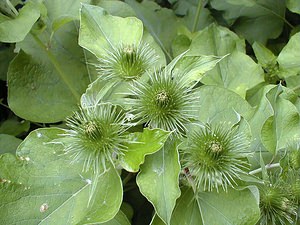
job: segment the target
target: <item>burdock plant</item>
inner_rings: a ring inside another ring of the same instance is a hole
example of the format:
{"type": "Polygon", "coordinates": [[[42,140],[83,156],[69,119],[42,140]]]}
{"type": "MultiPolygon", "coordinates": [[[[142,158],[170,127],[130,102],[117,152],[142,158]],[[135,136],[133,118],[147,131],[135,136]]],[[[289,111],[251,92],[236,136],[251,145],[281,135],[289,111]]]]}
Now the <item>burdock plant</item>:
{"type": "Polygon", "coordinates": [[[289,224],[293,224],[294,218],[297,214],[297,206],[296,202],[291,194],[292,193],[289,187],[286,183],[279,180],[269,181],[271,182],[267,182],[263,185],[259,186],[260,194],[260,208],[261,214],[260,225],[268,225],[270,224],[275,225],[279,224],[284,225],[289,224]]]}
{"type": "Polygon", "coordinates": [[[220,125],[214,126],[207,124],[198,127],[188,135],[187,146],[181,150],[182,155],[183,167],[185,169],[187,178],[191,185],[195,187],[196,191],[211,191],[215,189],[218,191],[220,187],[226,191],[228,187],[232,187],[236,184],[236,180],[241,179],[240,174],[245,174],[248,168],[245,158],[247,155],[247,149],[249,146],[249,142],[245,136],[238,132],[237,128],[227,127],[229,123],[221,123],[220,125]]]}
{"type": "Polygon", "coordinates": [[[109,163],[114,164],[119,155],[126,151],[126,147],[123,145],[124,141],[124,133],[128,127],[125,123],[124,117],[126,116],[118,106],[106,103],[108,104],[100,104],[93,107],[86,108],[82,108],[72,116],[68,118],[66,124],[69,128],[64,135],[63,142],[65,146],[65,153],[70,155],[73,162],[82,161],[84,162],[83,169],[84,171],[93,170],[97,175],[102,171],[106,170],[106,164],[109,163]]]}
{"type": "Polygon", "coordinates": [[[151,48],[149,44],[145,43],[140,43],[136,45],[134,44],[127,45],[121,44],[118,46],[111,49],[106,50],[102,57],[98,58],[98,64],[95,65],[98,70],[100,76],[101,76],[105,79],[115,78],[119,80],[123,80],[128,81],[137,79],[140,77],[154,65],[158,59],[154,49],[151,48]]]}
{"type": "Polygon", "coordinates": [[[160,128],[169,131],[173,131],[176,136],[181,136],[185,134],[187,129],[186,124],[190,122],[194,118],[193,114],[197,109],[195,100],[197,99],[196,95],[194,94],[192,86],[188,86],[185,81],[184,76],[174,76],[170,70],[167,69],[149,74],[149,80],[133,82],[131,90],[131,99],[129,100],[131,111],[138,123],[142,123],[151,128],[160,128]]]}

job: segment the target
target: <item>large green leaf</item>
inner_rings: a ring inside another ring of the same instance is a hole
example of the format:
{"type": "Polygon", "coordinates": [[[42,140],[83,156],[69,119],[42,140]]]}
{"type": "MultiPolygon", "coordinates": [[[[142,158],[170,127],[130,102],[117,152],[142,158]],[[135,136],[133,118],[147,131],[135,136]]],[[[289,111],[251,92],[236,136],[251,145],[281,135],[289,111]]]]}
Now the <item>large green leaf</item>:
{"type": "MultiPolygon", "coordinates": [[[[103,223],[99,223],[99,225],[128,225],[132,224],[128,221],[128,219],[124,213],[120,210],[113,219],[103,223]]],[[[87,223],[85,224],[89,224],[91,223],[87,223]]],[[[100,211],[99,213],[101,213],[100,211]]]]}
{"type": "Polygon", "coordinates": [[[147,156],[145,162],[141,167],[140,172],[137,177],[137,183],[139,187],[141,192],[153,205],[157,214],[166,224],[170,224],[171,216],[173,210],[175,206],[176,200],[180,195],[179,182],[180,165],[179,162],[177,144],[175,141],[168,141],[163,148],[159,151],[151,155],[147,156]]]}
{"type": "Polygon", "coordinates": [[[134,17],[123,18],[109,15],[105,10],[99,7],[85,4],[82,4],[81,11],[80,24],[80,28],[79,45],[80,45],[90,51],[98,57],[100,58],[103,53],[105,53],[105,49],[110,50],[108,49],[117,47],[121,44],[130,45],[135,44],[135,45],[139,44],[142,38],[143,32],[143,25],[141,21],[134,17]]]}
{"type": "Polygon", "coordinates": [[[122,187],[120,177],[112,167],[107,172],[99,176],[94,199],[95,204],[88,206],[91,185],[94,175],[91,173],[82,173],[82,163],[78,163],[70,164],[70,160],[67,156],[63,154],[63,145],[54,142],[58,135],[62,135],[63,131],[55,128],[39,129],[34,131],[22,142],[17,151],[17,157],[10,154],[5,154],[0,157],[0,196],[1,200],[0,205],[0,224],[58,224],[76,224],[82,220],[88,213],[93,214],[95,209],[100,210],[102,213],[98,222],[103,222],[113,218],[118,211],[122,200],[122,187]]]}
{"type": "Polygon", "coordinates": [[[204,55],[208,55],[223,56],[233,52],[233,51],[237,50],[241,52],[245,52],[245,41],[237,36],[235,33],[224,27],[218,26],[213,24],[202,30],[198,32],[192,40],[189,53],[191,55],[197,55],[201,54],[204,55]]]}
{"type": "MultiPolygon", "coordinates": [[[[258,191],[256,187],[250,187],[243,190],[239,190],[229,189],[227,193],[226,192],[214,193],[200,193],[197,199],[202,218],[203,225],[233,225],[231,224],[240,225],[251,225],[256,224],[260,217],[259,202],[259,196],[258,191]]],[[[181,209],[184,210],[184,208],[181,209]]]]}
{"type": "Polygon", "coordinates": [[[15,18],[10,18],[0,13],[0,42],[5,42],[12,43],[22,41],[29,32],[34,24],[38,19],[40,15],[40,4],[29,1],[19,12],[19,16],[18,14],[15,18]]]}
{"type": "Polygon", "coordinates": [[[213,69],[219,62],[223,60],[226,56],[223,57],[198,55],[192,55],[187,53],[186,56],[179,60],[174,69],[174,75],[175,73],[179,76],[185,75],[185,80],[189,86],[192,82],[197,82],[199,81],[204,77],[205,73],[213,69]]]}
{"type": "Polygon", "coordinates": [[[7,74],[9,63],[15,56],[16,55],[13,51],[14,49],[14,45],[12,45],[8,46],[2,43],[2,45],[0,42],[0,80],[7,80],[7,74]]]}
{"type": "Polygon", "coordinates": [[[262,142],[267,149],[274,154],[275,154],[281,149],[287,146],[289,142],[295,139],[300,138],[300,115],[296,106],[292,104],[289,100],[284,99],[282,95],[282,88],[280,84],[269,91],[267,97],[269,101],[272,106],[274,113],[274,115],[270,116],[265,122],[262,128],[261,132],[261,136],[262,142]]]}
{"type": "Polygon", "coordinates": [[[247,98],[248,102],[252,105],[255,106],[255,112],[252,117],[249,121],[251,128],[253,136],[253,140],[251,148],[259,151],[264,149],[264,146],[262,145],[261,138],[261,130],[263,126],[263,125],[268,118],[274,114],[273,108],[272,107],[266,95],[274,86],[275,85],[261,85],[263,86],[258,89],[253,89],[253,94],[247,98]]]}
{"type": "MultiPolygon", "coordinates": [[[[191,188],[184,188],[180,197],[177,201],[176,206],[172,215],[171,225],[194,224],[201,225],[233,225],[251,225],[256,224],[260,216],[259,203],[258,191],[256,187],[251,187],[241,190],[229,189],[227,193],[223,192],[218,193],[214,192],[202,192],[195,196],[191,188]]],[[[162,225],[164,224],[158,217],[154,217],[151,225],[162,225]]]]}
{"type": "Polygon", "coordinates": [[[206,27],[215,20],[213,18],[210,14],[210,11],[206,8],[204,7],[205,5],[204,1],[192,0],[177,0],[175,1],[170,1],[173,5],[173,9],[176,15],[183,17],[183,21],[189,30],[194,31],[200,30],[206,27]],[[200,10],[200,14],[197,15],[198,10],[200,10]],[[201,4],[200,9],[199,8],[199,4],[201,4]]]}
{"type": "Polygon", "coordinates": [[[278,57],[277,60],[279,64],[279,68],[283,71],[285,77],[300,74],[300,59],[299,61],[300,55],[300,31],[292,36],[286,46],[283,48],[278,57]]]}
{"type": "Polygon", "coordinates": [[[177,18],[172,10],[166,8],[162,8],[154,2],[150,1],[144,1],[140,3],[134,0],[125,0],[125,2],[129,4],[133,9],[136,13],[137,17],[142,20],[145,27],[151,34],[155,40],[160,46],[166,54],[168,60],[172,60],[171,51],[171,46],[173,39],[177,33],[177,28],[183,25],[182,21],[177,18]]]}
{"type": "Polygon", "coordinates": [[[198,54],[222,56],[227,54],[231,54],[226,57],[210,71],[206,75],[201,81],[203,83],[209,85],[216,85],[224,87],[234,91],[244,97],[245,97],[246,91],[263,81],[263,69],[253,61],[250,57],[245,54],[245,45],[244,40],[240,39],[237,35],[225,28],[216,25],[212,25],[207,28],[199,32],[192,40],[189,55],[198,54]],[[241,70],[241,65],[243,65],[243,70],[241,70]]]}
{"type": "Polygon", "coordinates": [[[162,148],[170,133],[166,131],[159,129],[149,129],[145,128],[142,132],[137,132],[129,134],[127,138],[129,142],[125,145],[127,148],[123,155],[120,156],[120,162],[123,168],[130,172],[138,172],[140,166],[144,161],[145,156],[156,152],[162,148]]]}
{"type": "Polygon", "coordinates": [[[30,123],[31,122],[22,120],[23,121],[18,121],[18,120],[15,116],[4,121],[0,124],[0,134],[7,134],[15,136],[17,136],[21,135],[29,130],[30,126],[30,123]]]}
{"type": "Polygon", "coordinates": [[[200,81],[203,83],[209,85],[215,85],[222,86],[235,92],[241,96],[241,97],[245,98],[247,90],[248,90],[260,83],[264,81],[264,72],[262,68],[257,64],[247,55],[241,52],[235,51],[227,57],[222,60],[213,70],[209,71],[205,77],[200,81]],[[241,71],[241,65],[243,65],[243,69],[241,71]]]}
{"type": "MultiPolygon", "coordinates": [[[[77,43],[77,29],[75,23],[70,23],[63,25],[53,36],[50,26],[44,31],[36,32],[32,32],[17,46],[22,49],[15,59],[11,62],[8,73],[8,100],[10,108],[19,116],[26,119],[37,122],[56,122],[62,120],[73,111],[76,109],[81,95],[89,82],[88,72],[85,63],[84,53],[77,43]]],[[[55,8],[54,5],[47,10],[50,15],[55,8]]],[[[52,20],[47,20],[46,23],[51,24],[52,20]]],[[[66,5],[69,1],[63,1],[66,5]]],[[[61,1],[58,6],[62,7],[61,1]]]]}
{"type": "MultiPolygon", "coordinates": [[[[118,212],[122,202],[123,193],[121,180],[116,170],[112,166],[109,170],[100,175],[98,181],[97,185],[97,189],[92,198],[93,205],[89,210],[85,217],[81,222],[82,224],[100,223],[108,221],[114,217],[118,212]]],[[[119,215],[118,217],[115,219],[118,219],[119,215]]]]}
{"type": "Polygon", "coordinates": [[[277,57],[267,48],[263,45],[257,42],[255,42],[252,46],[253,49],[258,62],[263,68],[268,68],[276,66],[277,61],[277,57]]]}
{"type": "Polygon", "coordinates": [[[196,95],[198,96],[198,100],[197,104],[199,107],[198,113],[195,113],[200,121],[205,122],[212,121],[216,123],[223,121],[231,122],[236,123],[237,121],[237,113],[243,116],[248,121],[251,117],[253,112],[253,108],[249,104],[247,101],[242,98],[237,94],[227,89],[215,86],[204,85],[197,90],[196,95]]]}
{"type": "Polygon", "coordinates": [[[173,213],[172,216],[171,224],[173,225],[188,224],[197,224],[202,225],[202,220],[200,212],[197,203],[197,201],[195,201],[194,193],[189,189],[183,189],[180,198],[177,200],[175,208],[173,213]]]}
{"type": "Polygon", "coordinates": [[[300,2],[297,0],[287,0],[287,6],[290,11],[300,14],[300,2]]]}
{"type": "Polygon", "coordinates": [[[7,153],[12,153],[14,154],[18,146],[22,141],[22,140],[11,135],[5,134],[0,134],[0,154],[7,153]]]}
{"type": "Polygon", "coordinates": [[[117,0],[93,0],[95,1],[91,1],[93,5],[95,5],[99,6],[104,9],[112,15],[116,16],[125,17],[136,16],[134,10],[127,4],[121,1],[117,0]]]}
{"type": "Polygon", "coordinates": [[[280,34],[282,30],[285,21],[285,1],[279,0],[260,0],[256,1],[250,0],[212,0],[210,2],[213,8],[218,10],[223,11],[223,16],[231,26],[233,23],[233,29],[239,34],[243,36],[251,43],[256,41],[264,44],[268,39],[272,39],[277,38],[280,34]]]}

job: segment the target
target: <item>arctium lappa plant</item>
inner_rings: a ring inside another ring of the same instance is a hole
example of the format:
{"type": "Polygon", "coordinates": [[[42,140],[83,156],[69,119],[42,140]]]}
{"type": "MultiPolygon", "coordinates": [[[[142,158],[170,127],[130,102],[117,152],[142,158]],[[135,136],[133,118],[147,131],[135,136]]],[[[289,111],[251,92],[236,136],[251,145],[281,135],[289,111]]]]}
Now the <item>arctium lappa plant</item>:
{"type": "Polygon", "coordinates": [[[222,122],[216,125],[213,125],[209,123],[196,125],[192,132],[188,133],[186,146],[181,150],[182,156],[183,168],[188,182],[193,187],[195,192],[219,190],[220,188],[227,192],[228,187],[234,188],[233,187],[237,186],[237,181],[241,179],[241,175],[246,175],[249,170],[249,165],[247,161],[247,156],[249,156],[248,147],[249,149],[249,141],[245,134],[238,132],[238,126],[233,126],[229,123],[222,122]]]}
{"type": "Polygon", "coordinates": [[[130,98],[128,100],[128,105],[131,109],[130,111],[138,123],[143,123],[151,128],[160,128],[165,130],[174,132],[174,136],[181,136],[185,134],[187,130],[186,125],[191,122],[194,117],[193,114],[197,109],[196,102],[197,96],[194,95],[193,87],[189,87],[183,73],[181,77],[175,77],[169,69],[162,69],[149,75],[149,79],[145,81],[134,82],[131,86],[130,98]]]}
{"type": "Polygon", "coordinates": [[[99,74],[103,79],[118,79],[127,81],[139,79],[146,71],[150,70],[152,66],[156,64],[158,57],[156,54],[155,50],[151,48],[149,44],[140,43],[136,44],[128,44],[126,45],[121,43],[121,44],[111,49],[107,49],[105,53],[100,57],[98,59],[98,63],[95,64],[99,74]]]}
{"type": "Polygon", "coordinates": [[[83,161],[83,171],[93,170],[97,175],[106,170],[106,164],[110,163],[114,165],[119,156],[127,150],[124,144],[126,141],[124,134],[129,127],[129,124],[126,125],[125,114],[120,107],[108,103],[104,103],[93,106],[95,107],[82,108],[72,116],[66,119],[66,125],[70,128],[65,130],[64,138],[60,139],[65,147],[65,153],[70,155],[73,162],[83,161]]]}
{"type": "Polygon", "coordinates": [[[0,2],[0,150],[0,224],[81,225],[99,224],[144,225],[300,225],[300,144],[299,84],[300,32],[297,32],[300,11],[295,0],[283,1],[236,1],[126,0],[102,1],[72,0],[57,1],[43,0],[6,0],[0,2]]]}

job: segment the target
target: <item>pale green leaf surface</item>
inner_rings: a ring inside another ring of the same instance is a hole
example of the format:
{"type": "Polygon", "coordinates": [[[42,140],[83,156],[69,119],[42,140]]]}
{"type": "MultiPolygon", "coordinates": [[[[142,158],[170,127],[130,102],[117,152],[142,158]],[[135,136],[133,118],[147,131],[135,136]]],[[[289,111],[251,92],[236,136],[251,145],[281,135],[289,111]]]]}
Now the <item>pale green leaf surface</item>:
{"type": "Polygon", "coordinates": [[[126,45],[139,44],[142,38],[143,32],[143,25],[141,21],[135,17],[131,17],[123,18],[110,15],[103,9],[99,7],[85,4],[82,4],[81,11],[80,22],[79,41],[79,45],[87,49],[100,58],[103,53],[105,53],[105,49],[114,48],[119,46],[122,44],[126,45]]]}
{"type": "Polygon", "coordinates": [[[163,50],[167,56],[167,59],[170,60],[172,59],[171,52],[171,46],[173,39],[172,37],[175,37],[177,33],[177,29],[184,23],[177,18],[172,10],[166,8],[162,8],[154,2],[150,1],[144,1],[139,3],[134,0],[126,0],[125,2],[129,4],[133,9],[138,17],[142,20],[145,27],[151,34],[155,40],[163,50]]]}
{"type": "Polygon", "coordinates": [[[68,16],[61,16],[53,20],[52,27],[53,32],[55,32],[64,25],[76,19],[76,17],[68,16]]]}
{"type": "Polygon", "coordinates": [[[287,7],[290,11],[300,14],[300,1],[296,0],[287,0],[287,7]]]}
{"type": "Polygon", "coordinates": [[[204,2],[202,2],[199,19],[197,24],[195,24],[196,14],[197,16],[197,10],[199,2],[198,0],[177,0],[172,3],[170,3],[174,5],[172,7],[176,15],[183,17],[183,21],[189,30],[193,31],[193,27],[195,32],[202,29],[206,27],[211,23],[214,22],[214,18],[211,16],[210,11],[206,8],[204,6],[204,2]],[[173,3],[177,2],[174,4],[173,3]]]}
{"type": "Polygon", "coordinates": [[[182,34],[178,34],[174,39],[172,43],[172,53],[174,57],[175,57],[188,50],[190,46],[191,42],[190,38],[186,35],[182,34]]]}
{"type": "MultiPolygon", "coordinates": [[[[259,203],[257,197],[258,190],[255,194],[253,191],[247,188],[243,190],[239,190],[229,189],[227,193],[222,191],[220,193],[212,192],[203,192],[199,193],[198,199],[198,203],[202,218],[203,225],[233,225],[231,224],[240,225],[251,225],[256,224],[260,217],[259,203]]],[[[255,187],[251,187],[252,189],[255,187]]]]}
{"type": "Polygon", "coordinates": [[[14,154],[15,153],[18,146],[22,141],[22,140],[11,135],[5,134],[0,134],[0,155],[4,153],[10,153],[14,154]]]}
{"type": "MultiPolygon", "coordinates": [[[[129,225],[131,224],[125,214],[120,210],[113,219],[112,219],[108,221],[103,223],[99,223],[99,225],[129,225]]],[[[88,224],[90,223],[86,223],[86,225],[88,224]]]]}
{"type": "Polygon", "coordinates": [[[250,119],[254,110],[247,101],[242,98],[237,94],[227,89],[215,86],[206,85],[199,88],[196,93],[198,97],[197,105],[200,107],[197,113],[197,117],[200,121],[205,122],[212,121],[216,123],[224,121],[229,122],[236,122],[237,117],[237,113],[243,116],[246,120],[250,119]]]}
{"type": "Polygon", "coordinates": [[[180,168],[178,152],[177,147],[175,142],[169,141],[165,145],[161,150],[151,155],[147,156],[145,162],[141,167],[141,169],[137,177],[137,183],[142,194],[152,203],[154,207],[156,212],[159,216],[166,224],[170,224],[172,212],[175,206],[176,200],[180,195],[179,182],[179,178],[180,168]]]}
{"type": "Polygon", "coordinates": [[[220,61],[224,59],[224,57],[210,56],[194,56],[187,53],[186,56],[181,59],[176,65],[173,72],[179,76],[183,76],[181,75],[184,74],[185,80],[189,85],[193,82],[197,82],[201,80],[204,77],[205,73],[213,69],[220,61]]]}
{"type": "Polygon", "coordinates": [[[11,62],[8,73],[8,102],[10,107],[19,117],[36,122],[55,122],[60,121],[77,109],[77,105],[81,95],[85,90],[89,80],[86,67],[83,62],[84,56],[82,49],[77,45],[77,35],[76,26],[69,22],[57,31],[49,43],[49,35],[45,32],[39,35],[35,34],[30,34],[18,45],[22,50],[15,59],[11,62]]]}
{"type": "Polygon", "coordinates": [[[261,130],[263,126],[263,125],[269,117],[273,115],[274,113],[273,109],[266,95],[274,86],[275,85],[264,85],[259,90],[255,89],[255,94],[253,94],[250,98],[250,96],[247,98],[248,102],[254,106],[256,106],[255,111],[252,117],[249,122],[250,124],[253,136],[253,140],[252,144],[251,149],[261,150],[265,149],[264,148],[261,142],[261,130]]]}
{"type": "MultiPolygon", "coordinates": [[[[54,128],[47,129],[39,129],[31,132],[18,148],[16,157],[10,154],[5,154],[0,157],[0,196],[1,200],[0,205],[0,224],[57,224],[58,220],[60,224],[76,224],[82,220],[89,211],[88,202],[93,174],[91,173],[82,173],[82,163],[78,163],[70,164],[70,160],[67,156],[63,155],[63,144],[51,143],[64,131],[54,128]]],[[[97,186],[95,202],[103,202],[104,198],[108,203],[115,202],[116,198],[121,203],[120,193],[122,194],[121,184],[118,186],[112,186],[104,191],[101,188],[110,184],[110,174],[106,174],[104,181],[100,176],[98,182],[102,185],[97,186]]],[[[119,209],[117,203],[108,209],[109,204],[103,208],[102,217],[107,216],[107,220],[113,218],[112,212],[117,213],[119,209]]]]}
{"type": "Polygon", "coordinates": [[[2,122],[0,126],[0,134],[7,134],[15,136],[17,136],[23,133],[28,131],[30,127],[30,122],[28,121],[23,121],[25,120],[20,121],[19,122],[17,118],[11,118],[2,122]]]}
{"type": "Polygon", "coordinates": [[[272,67],[276,65],[277,61],[277,57],[267,48],[263,45],[257,42],[253,42],[255,43],[252,45],[254,52],[259,64],[264,68],[272,67]]]}
{"type": "Polygon", "coordinates": [[[239,34],[246,38],[251,44],[256,41],[265,44],[268,39],[272,39],[277,38],[280,34],[282,30],[284,23],[285,19],[285,2],[281,0],[258,0],[260,1],[246,0],[241,1],[239,0],[213,0],[209,2],[213,8],[223,12],[224,17],[231,26],[233,23],[233,29],[239,34]]]}
{"type": "Polygon", "coordinates": [[[177,200],[176,205],[174,211],[172,215],[171,225],[181,225],[196,224],[203,225],[201,215],[197,202],[195,201],[195,197],[193,192],[191,189],[185,188],[184,190],[183,188],[180,198],[177,200]]]}
{"type": "Polygon", "coordinates": [[[245,98],[246,94],[246,91],[250,89],[260,83],[264,81],[264,72],[262,68],[257,64],[248,56],[241,52],[235,51],[222,60],[215,68],[208,72],[206,76],[200,81],[203,83],[209,85],[215,85],[222,86],[235,92],[241,96],[241,97],[245,98]]]}
{"type": "MultiPolygon", "coordinates": [[[[193,225],[191,224],[203,225],[201,216],[199,208],[197,202],[195,199],[194,194],[192,190],[188,188],[183,188],[185,189],[182,189],[181,195],[177,201],[173,212],[171,221],[171,225],[193,225]]],[[[165,224],[156,214],[151,221],[151,225],[165,225],[165,224]]]]}
{"type": "MultiPolygon", "coordinates": [[[[223,192],[218,193],[214,192],[200,192],[197,198],[191,188],[184,188],[180,197],[177,201],[176,206],[172,215],[171,225],[189,225],[193,224],[206,225],[233,225],[231,224],[240,225],[251,225],[256,224],[260,216],[258,191],[256,187],[251,187],[241,190],[229,189],[227,193],[223,192]]],[[[162,222],[156,215],[152,221],[151,225],[162,225],[162,222]]]]}
{"type": "Polygon", "coordinates": [[[290,38],[290,39],[286,46],[283,48],[278,57],[277,60],[278,61],[280,70],[284,70],[286,74],[285,77],[289,77],[288,76],[300,74],[300,32],[298,32],[290,38]]]}
{"type": "Polygon", "coordinates": [[[269,117],[264,124],[262,128],[261,133],[262,142],[269,151],[275,154],[281,149],[287,146],[289,142],[295,139],[300,138],[300,116],[297,108],[291,102],[280,97],[276,98],[276,104],[274,110],[274,116],[269,117]]]}
{"type": "Polygon", "coordinates": [[[94,4],[106,10],[110,14],[114,16],[127,17],[131,17],[136,16],[134,10],[127,4],[121,1],[117,0],[98,0],[94,1],[97,4],[94,4]]]}
{"type": "Polygon", "coordinates": [[[159,129],[149,129],[145,128],[142,132],[137,132],[129,134],[127,138],[128,143],[124,144],[127,148],[123,155],[120,156],[120,162],[123,168],[130,172],[138,172],[140,166],[144,161],[145,156],[156,152],[162,148],[170,133],[166,131],[159,129]]]}
{"type": "Polygon", "coordinates": [[[12,19],[8,17],[5,18],[1,13],[0,22],[0,40],[1,42],[5,42],[12,43],[22,41],[29,32],[34,24],[36,22],[40,15],[40,8],[39,4],[31,2],[28,2],[20,11],[18,16],[17,17],[12,19]]]}
{"type": "Polygon", "coordinates": [[[224,27],[219,26],[215,24],[213,24],[198,32],[196,36],[192,40],[189,53],[191,55],[208,55],[223,56],[233,52],[235,50],[242,52],[245,52],[245,41],[237,36],[235,33],[224,27]]]}
{"type": "Polygon", "coordinates": [[[124,215],[119,215],[122,213],[117,214],[121,205],[123,197],[122,183],[119,175],[115,169],[111,167],[104,173],[100,175],[98,180],[97,187],[97,191],[94,195],[92,201],[93,204],[89,211],[85,217],[80,223],[85,224],[90,224],[106,222],[115,217],[116,215],[115,221],[124,220],[124,215]]]}
{"type": "Polygon", "coordinates": [[[81,4],[86,3],[88,3],[92,0],[63,0],[65,1],[57,0],[44,0],[44,3],[47,9],[47,16],[51,22],[61,17],[71,17],[75,19],[79,19],[79,9],[81,4]]]}

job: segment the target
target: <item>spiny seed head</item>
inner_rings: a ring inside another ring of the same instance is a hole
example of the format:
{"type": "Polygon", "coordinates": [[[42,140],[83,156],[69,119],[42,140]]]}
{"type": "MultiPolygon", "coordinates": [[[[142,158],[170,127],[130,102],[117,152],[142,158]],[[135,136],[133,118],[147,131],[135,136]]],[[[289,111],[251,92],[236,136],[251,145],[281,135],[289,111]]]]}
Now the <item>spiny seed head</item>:
{"type": "Polygon", "coordinates": [[[104,55],[100,58],[98,58],[99,63],[96,66],[99,72],[99,75],[106,79],[116,78],[116,79],[128,81],[137,79],[143,75],[147,71],[156,63],[159,57],[156,54],[154,49],[153,49],[147,44],[140,43],[139,45],[126,45],[122,44],[119,46],[112,49],[108,49],[104,55]]]}
{"type": "Polygon", "coordinates": [[[126,147],[121,143],[124,143],[123,139],[123,135],[127,128],[126,124],[124,122],[125,115],[120,108],[111,104],[100,104],[93,107],[85,108],[81,108],[79,112],[75,112],[73,116],[67,118],[66,124],[69,128],[64,136],[65,152],[73,157],[73,162],[83,160],[84,162],[83,170],[87,172],[90,168],[96,173],[106,169],[106,164],[109,160],[112,164],[116,158],[126,150],[126,147]]]}
{"type": "Polygon", "coordinates": [[[289,146],[287,151],[289,152],[287,152],[289,159],[289,163],[292,168],[296,170],[300,169],[300,143],[298,139],[298,142],[296,142],[289,146]]]}
{"type": "Polygon", "coordinates": [[[291,185],[291,188],[292,196],[294,196],[295,200],[299,202],[300,204],[300,177],[297,177],[291,185]]]}
{"type": "Polygon", "coordinates": [[[243,134],[239,134],[236,128],[227,128],[225,123],[218,126],[214,126],[207,124],[203,127],[197,127],[192,133],[188,135],[188,146],[181,151],[182,155],[183,167],[188,169],[190,178],[199,191],[211,191],[216,188],[217,192],[220,186],[223,190],[227,191],[228,186],[232,186],[236,184],[236,180],[240,179],[240,175],[245,173],[248,168],[248,164],[244,161],[247,155],[246,151],[249,146],[249,142],[243,134]]]}
{"type": "Polygon", "coordinates": [[[280,182],[275,183],[268,183],[259,186],[260,194],[260,210],[261,212],[260,225],[267,225],[272,224],[276,225],[279,224],[283,225],[288,224],[293,224],[293,221],[297,213],[296,212],[297,207],[294,201],[291,199],[290,190],[285,188],[289,187],[280,182]]]}
{"type": "Polygon", "coordinates": [[[172,72],[165,70],[149,74],[149,81],[136,82],[132,84],[131,93],[130,105],[132,109],[131,112],[140,123],[146,123],[146,125],[152,128],[160,128],[169,131],[174,131],[173,134],[177,136],[182,136],[186,131],[186,125],[194,117],[193,113],[197,111],[196,102],[197,98],[190,87],[186,85],[180,77],[172,77],[172,72]]]}

